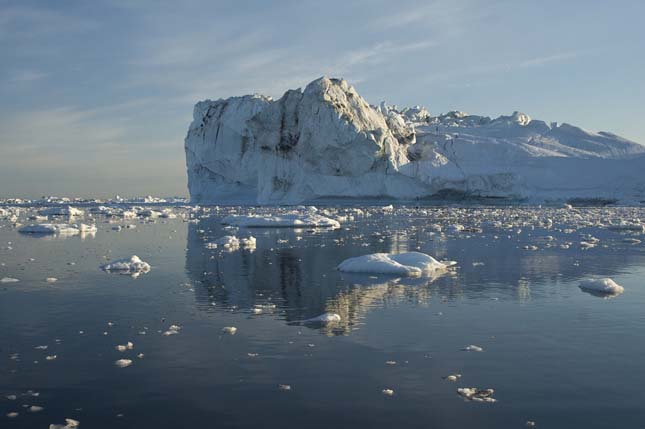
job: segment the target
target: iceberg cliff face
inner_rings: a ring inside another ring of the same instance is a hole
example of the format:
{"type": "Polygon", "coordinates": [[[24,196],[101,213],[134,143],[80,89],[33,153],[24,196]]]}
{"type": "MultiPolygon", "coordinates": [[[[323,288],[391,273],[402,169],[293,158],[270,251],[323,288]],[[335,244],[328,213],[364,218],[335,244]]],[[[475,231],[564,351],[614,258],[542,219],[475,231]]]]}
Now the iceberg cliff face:
{"type": "Polygon", "coordinates": [[[200,102],[195,106],[193,118],[185,142],[189,191],[193,202],[233,202],[294,203],[326,197],[384,197],[409,199],[451,195],[542,199],[591,198],[645,199],[645,147],[609,133],[591,133],[567,124],[557,125],[534,120],[519,112],[494,119],[454,112],[434,117],[421,106],[401,110],[383,103],[376,107],[370,106],[345,80],[323,78],[311,82],[304,90],[289,90],[278,100],[256,95],[200,102]]]}

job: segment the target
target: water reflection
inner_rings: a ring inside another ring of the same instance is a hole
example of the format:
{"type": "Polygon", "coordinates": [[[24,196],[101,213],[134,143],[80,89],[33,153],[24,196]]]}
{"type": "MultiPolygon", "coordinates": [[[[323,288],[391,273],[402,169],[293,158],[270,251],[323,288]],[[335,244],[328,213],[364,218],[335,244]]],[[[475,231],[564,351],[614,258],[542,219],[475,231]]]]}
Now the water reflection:
{"type": "MultiPolygon", "coordinates": [[[[240,238],[252,234],[257,238],[257,249],[228,252],[206,248],[205,243],[232,232],[220,225],[217,218],[209,218],[189,226],[185,269],[195,285],[195,298],[199,308],[205,311],[230,310],[247,311],[251,314],[273,312],[288,323],[296,323],[326,312],[339,313],[343,322],[322,329],[327,333],[346,334],[357,328],[370,310],[403,302],[426,307],[434,298],[442,301],[503,299],[524,302],[564,293],[579,293],[578,288],[562,289],[557,285],[572,282],[586,276],[615,274],[629,265],[641,263],[644,256],[639,253],[600,247],[587,253],[551,246],[534,251],[522,250],[525,243],[534,243],[541,231],[499,238],[490,233],[444,235],[426,231],[427,219],[391,218],[384,229],[382,219],[368,219],[335,231],[272,229],[233,230],[240,238]],[[401,252],[419,249],[441,259],[458,260],[457,273],[439,278],[399,279],[390,277],[340,274],[335,268],[339,262],[347,258],[373,252],[401,252]],[[254,306],[265,306],[254,312],[254,306]]],[[[556,239],[563,241],[572,237],[549,231],[556,239]]]]}

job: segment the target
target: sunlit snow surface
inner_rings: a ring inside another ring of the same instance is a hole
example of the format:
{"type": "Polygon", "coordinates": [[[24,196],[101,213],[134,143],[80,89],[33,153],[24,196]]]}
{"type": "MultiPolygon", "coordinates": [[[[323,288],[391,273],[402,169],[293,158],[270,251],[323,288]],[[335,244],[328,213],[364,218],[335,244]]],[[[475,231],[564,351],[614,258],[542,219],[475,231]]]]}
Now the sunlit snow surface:
{"type": "Polygon", "coordinates": [[[642,367],[645,296],[645,207],[510,207],[366,205],[269,208],[163,206],[153,201],[139,204],[78,205],[83,214],[70,218],[52,214],[36,221],[46,207],[7,205],[0,210],[0,279],[16,279],[0,283],[0,427],[33,428],[78,421],[80,428],[189,427],[384,428],[524,427],[530,420],[538,427],[571,428],[640,427],[645,419],[641,398],[645,377],[642,367]],[[414,277],[338,271],[337,266],[347,259],[375,254],[398,255],[418,251],[440,261],[457,261],[448,271],[414,277]],[[305,227],[240,227],[222,224],[222,220],[248,216],[298,219],[314,214],[339,222],[341,228],[305,227]],[[135,254],[153,268],[139,277],[106,274],[100,267],[135,254]],[[42,224],[97,225],[96,234],[38,234],[18,232],[23,225],[42,224]],[[600,282],[625,288],[612,298],[581,287],[600,282]],[[240,246],[207,246],[227,236],[239,238],[240,246]],[[254,246],[242,244],[254,236],[254,246]]]}

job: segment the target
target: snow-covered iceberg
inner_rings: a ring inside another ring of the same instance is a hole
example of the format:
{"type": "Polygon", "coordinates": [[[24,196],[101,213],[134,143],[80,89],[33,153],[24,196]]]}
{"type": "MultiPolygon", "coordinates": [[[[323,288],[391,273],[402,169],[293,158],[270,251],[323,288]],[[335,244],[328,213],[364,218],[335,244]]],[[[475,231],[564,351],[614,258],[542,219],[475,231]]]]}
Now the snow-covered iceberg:
{"type": "Polygon", "coordinates": [[[435,197],[484,197],[529,199],[535,201],[576,199],[627,199],[635,202],[645,199],[645,146],[606,132],[593,133],[568,124],[544,123],[519,112],[493,119],[455,111],[433,117],[424,107],[401,109],[382,103],[377,107],[369,105],[345,80],[322,77],[312,82],[303,90],[289,90],[279,100],[253,95],[197,103],[185,142],[189,192],[193,202],[235,202],[292,203],[323,198],[345,197],[364,198],[382,197],[408,199],[435,197]]]}

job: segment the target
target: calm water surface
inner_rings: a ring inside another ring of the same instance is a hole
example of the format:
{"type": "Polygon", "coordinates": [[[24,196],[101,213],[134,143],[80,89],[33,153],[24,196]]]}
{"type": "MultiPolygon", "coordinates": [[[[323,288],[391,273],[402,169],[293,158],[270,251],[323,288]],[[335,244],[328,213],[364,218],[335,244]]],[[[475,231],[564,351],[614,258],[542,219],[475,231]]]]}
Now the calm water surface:
{"type": "Polygon", "coordinates": [[[21,234],[5,221],[0,229],[0,277],[18,277],[19,283],[0,283],[0,428],[39,428],[74,417],[86,428],[208,428],[237,427],[316,428],[340,427],[523,428],[528,420],[547,428],[645,428],[643,400],[645,337],[645,245],[622,242],[627,235],[594,227],[567,233],[559,226],[461,233],[433,234],[428,226],[443,220],[397,212],[358,218],[333,231],[276,229],[227,230],[216,213],[193,224],[177,219],[137,223],[137,229],[116,231],[103,219],[98,219],[96,237],[37,237],[21,234]],[[347,276],[334,269],[345,258],[376,252],[400,252],[414,249],[458,262],[455,274],[433,279],[399,279],[383,276],[347,276]],[[99,264],[135,254],[152,264],[152,271],[137,278],[101,272],[99,264]],[[583,292],[577,286],[582,277],[606,275],[625,287],[625,294],[606,300],[583,292]],[[257,237],[257,249],[228,252],[205,248],[205,243],[229,233],[257,237]],[[494,388],[497,404],[467,402],[456,394],[457,387],[494,388]],[[318,326],[300,322],[327,311],[341,314],[341,324],[318,326]],[[601,239],[597,247],[584,251],[578,247],[580,231],[601,239]],[[541,237],[553,235],[553,243],[575,242],[570,248],[547,247],[541,237]],[[134,360],[130,367],[118,368],[113,363],[122,357],[134,360]],[[173,323],[182,327],[178,335],[161,335],[173,323]],[[114,346],[132,341],[135,349],[121,353],[114,346]],[[468,344],[483,346],[483,353],[461,351],[468,344]],[[442,378],[455,372],[463,375],[456,383],[442,378]],[[235,336],[222,332],[225,326],[238,327],[235,336]],[[24,405],[42,406],[41,412],[30,413],[24,405]],[[4,416],[13,410],[20,413],[15,419],[4,416]],[[394,396],[383,395],[382,389],[394,389],[394,396]],[[538,250],[522,249],[527,244],[538,245],[538,250]],[[59,278],[56,283],[46,283],[47,276],[59,278]],[[261,315],[252,310],[261,304],[261,315]]]}

